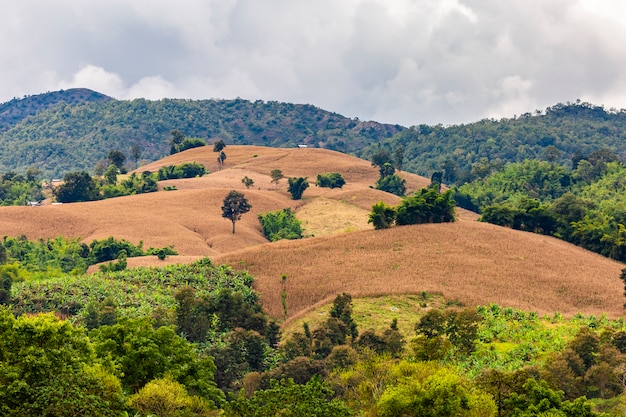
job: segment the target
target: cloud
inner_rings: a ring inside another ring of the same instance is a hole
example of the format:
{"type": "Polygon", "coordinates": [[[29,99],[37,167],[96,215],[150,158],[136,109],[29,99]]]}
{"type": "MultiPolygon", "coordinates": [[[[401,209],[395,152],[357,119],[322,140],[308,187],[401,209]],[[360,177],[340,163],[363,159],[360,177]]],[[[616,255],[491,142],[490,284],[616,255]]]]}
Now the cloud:
{"type": "Polygon", "coordinates": [[[0,100],[74,86],[92,88],[115,97],[243,98],[309,103],[351,117],[405,125],[468,122],[487,117],[508,117],[561,102],[581,99],[620,108],[625,107],[626,65],[626,5],[618,0],[508,0],[318,0],[188,0],[176,3],[170,0],[153,0],[148,8],[141,0],[95,0],[87,2],[53,0],[45,2],[12,2],[5,7],[0,36],[11,41],[0,44],[0,68],[5,82],[0,86],[0,100]]]}

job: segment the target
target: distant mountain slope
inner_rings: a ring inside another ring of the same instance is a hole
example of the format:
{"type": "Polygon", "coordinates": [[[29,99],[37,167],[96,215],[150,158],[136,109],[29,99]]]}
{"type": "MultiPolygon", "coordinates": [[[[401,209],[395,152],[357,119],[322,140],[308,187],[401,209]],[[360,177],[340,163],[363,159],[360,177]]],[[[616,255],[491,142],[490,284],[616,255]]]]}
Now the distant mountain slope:
{"type": "Polygon", "coordinates": [[[36,166],[47,176],[61,176],[65,173],[77,170],[92,171],[95,164],[106,157],[109,151],[116,149],[129,155],[131,146],[138,143],[142,149],[141,159],[148,162],[162,158],[169,153],[170,132],[175,129],[183,132],[186,136],[199,138],[210,143],[222,139],[228,144],[291,147],[302,145],[340,151],[368,159],[380,146],[394,152],[400,147],[404,149],[402,169],[428,177],[435,171],[454,171],[455,182],[461,183],[467,180],[472,169],[486,165],[500,165],[532,158],[548,160],[567,165],[577,153],[587,154],[604,147],[626,158],[626,110],[609,110],[587,103],[558,104],[545,110],[501,120],[483,120],[467,124],[448,126],[417,125],[408,129],[401,126],[348,118],[307,104],[280,103],[275,101],[166,99],[155,101],[140,99],[129,101],[115,100],[89,90],[76,89],[27,97],[0,105],[0,173],[11,171],[25,172],[29,166],[36,166]]]}
{"type": "Polygon", "coordinates": [[[606,148],[626,159],[626,110],[609,110],[587,103],[566,103],[553,106],[533,114],[527,113],[513,118],[497,120],[487,119],[472,123],[449,126],[434,126],[420,125],[401,132],[394,137],[372,145],[355,153],[366,159],[381,146],[392,151],[401,146],[404,150],[404,169],[428,177],[435,171],[443,171],[446,166],[457,171],[456,175],[460,183],[464,181],[468,172],[477,164],[504,164],[508,162],[520,162],[527,159],[553,160],[568,167],[573,157],[578,153],[586,155],[599,149],[606,148]]]}
{"type": "MultiPolygon", "coordinates": [[[[47,175],[59,176],[66,172],[81,169],[91,171],[98,160],[105,158],[110,150],[117,149],[128,154],[132,144],[137,143],[144,149],[141,158],[149,161],[161,158],[169,153],[170,132],[176,128],[189,137],[197,137],[207,141],[222,139],[228,144],[251,144],[278,147],[293,147],[300,144],[352,152],[374,142],[387,138],[404,129],[400,126],[355,120],[308,105],[244,100],[197,100],[167,99],[156,101],[138,99],[133,101],[102,100],[76,105],[62,104],[44,109],[18,123],[0,135],[0,173],[10,170],[25,171],[28,166],[36,166],[47,175]]],[[[14,109],[29,102],[19,101],[10,106],[14,109]]]]}
{"type": "Polygon", "coordinates": [[[113,100],[112,98],[88,89],[80,88],[71,89],[23,97],[22,99],[15,98],[8,102],[0,104],[0,131],[4,131],[18,123],[28,116],[32,116],[40,112],[48,109],[60,103],[65,103],[71,105],[79,105],[90,102],[105,102],[113,100]]]}

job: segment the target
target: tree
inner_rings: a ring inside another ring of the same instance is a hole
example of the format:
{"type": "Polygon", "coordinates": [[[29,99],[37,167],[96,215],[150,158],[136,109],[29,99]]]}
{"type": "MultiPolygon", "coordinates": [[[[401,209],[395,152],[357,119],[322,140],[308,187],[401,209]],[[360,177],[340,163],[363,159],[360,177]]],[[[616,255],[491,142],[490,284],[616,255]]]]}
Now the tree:
{"type": "Polygon", "coordinates": [[[170,142],[171,146],[170,154],[178,153],[180,150],[180,146],[184,140],[185,138],[185,134],[178,130],[173,130],[169,133],[171,133],[172,138],[170,142]]]}
{"type": "Polygon", "coordinates": [[[131,147],[130,153],[135,163],[135,168],[138,168],[138,162],[143,150],[141,146],[138,142],[135,142],[131,147]]]}
{"type": "Polygon", "coordinates": [[[252,186],[254,185],[254,180],[246,176],[240,181],[245,185],[245,187],[248,189],[252,186]]]}
{"type": "Polygon", "coordinates": [[[309,187],[309,183],[307,181],[307,177],[289,177],[288,180],[288,191],[291,195],[293,200],[300,200],[304,191],[309,187]]]}
{"type": "Polygon", "coordinates": [[[65,203],[97,200],[99,197],[97,186],[94,180],[87,172],[83,171],[84,172],[75,172],[66,174],[64,178],[64,182],[52,191],[58,202],[65,203]]]}
{"type": "Polygon", "coordinates": [[[104,177],[105,179],[107,184],[111,185],[115,185],[117,182],[118,167],[116,165],[112,164],[105,170],[104,177]]]}
{"type": "Polygon", "coordinates": [[[222,217],[229,219],[232,223],[232,233],[235,234],[235,225],[236,221],[240,220],[242,215],[250,211],[251,207],[248,201],[245,197],[243,193],[240,193],[232,189],[225,198],[223,202],[222,211],[222,217]]]}
{"type": "Polygon", "coordinates": [[[126,157],[124,153],[118,150],[113,150],[109,152],[108,157],[110,164],[114,165],[119,169],[121,170],[126,159],[126,157]]]}
{"type": "Polygon", "coordinates": [[[270,174],[271,178],[272,178],[271,182],[278,186],[278,183],[284,176],[281,170],[279,169],[273,169],[270,174]]]}
{"type": "MultiPolygon", "coordinates": [[[[371,162],[372,166],[377,167],[381,170],[388,162],[393,168],[394,164],[394,160],[389,150],[383,148],[379,148],[371,157],[371,162]]],[[[380,175],[383,176],[382,170],[380,175]]]]}
{"type": "Polygon", "coordinates": [[[376,184],[375,188],[379,190],[391,193],[398,196],[404,196],[406,192],[406,181],[395,174],[385,176],[380,176],[376,184]]]}
{"type": "Polygon", "coordinates": [[[217,158],[218,164],[220,165],[220,169],[223,168],[223,164],[226,158],[228,157],[226,155],[222,150],[217,158]]]}
{"type": "Polygon", "coordinates": [[[221,152],[226,146],[226,145],[223,140],[220,140],[215,143],[213,148],[213,152],[221,152]]]}
{"type": "Polygon", "coordinates": [[[394,153],[394,159],[395,165],[399,171],[402,170],[404,159],[404,149],[402,145],[399,145],[396,149],[394,153]]]}
{"type": "Polygon", "coordinates": [[[176,416],[200,417],[207,416],[214,409],[214,405],[208,401],[200,397],[189,395],[184,386],[176,381],[169,375],[163,378],[155,379],[146,384],[140,391],[131,397],[130,404],[134,409],[139,411],[143,415],[153,415],[161,417],[178,417],[176,416]]]}

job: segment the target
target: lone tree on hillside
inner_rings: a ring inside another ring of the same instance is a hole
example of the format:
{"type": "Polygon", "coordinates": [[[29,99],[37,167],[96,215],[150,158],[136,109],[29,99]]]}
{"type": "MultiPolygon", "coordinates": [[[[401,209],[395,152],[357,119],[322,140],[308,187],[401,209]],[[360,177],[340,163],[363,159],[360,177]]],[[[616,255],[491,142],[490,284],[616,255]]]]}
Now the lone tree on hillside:
{"type": "Polygon", "coordinates": [[[143,150],[142,146],[137,142],[135,142],[131,147],[130,152],[131,156],[135,163],[135,168],[138,168],[138,162],[142,154],[143,150]]]}
{"type": "Polygon", "coordinates": [[[223,167],[224,160],[225,160],[227,156],[226,156],[225,152],[221,151],[218,157],[217,158],[218,164],[220,165],[220,169],[224,168],[223,167]]]}
{"type": "Polygon", "coordinates": [[[213,148],[213,152],[221,152],[226,146],[226,145],[223,140],[220,140],[215,143],[213,148]]]}
{"type": "Polygon", "coordinates": [[[242,215],[248,212],[252,207],[244,195],[245,194],[232,190],[225,198],[223,202],[222,211],[222,217],[229,219],[232,223],[232,233],[235,234],[235,225],[236,221],[240,220],[242,215]]]}
{"type": "Polygon", "coordinates": [[[279,169],[273,169],[270,174],[271,178],[272,178],[271,182],[278,186],[278,183],[284,176],[281,170],[279,169]]]}

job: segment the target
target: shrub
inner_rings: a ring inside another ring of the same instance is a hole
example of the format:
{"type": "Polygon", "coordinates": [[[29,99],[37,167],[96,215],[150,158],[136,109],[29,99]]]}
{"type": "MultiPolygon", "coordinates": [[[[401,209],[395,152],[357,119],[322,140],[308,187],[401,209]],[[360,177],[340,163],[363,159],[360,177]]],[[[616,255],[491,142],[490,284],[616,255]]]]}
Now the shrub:
{"type": "Polygon", "coordinates": [[[395,174],[385,176],[380,176],[376,184],[375,188],[380,190],[394,194],[400,196],[404,196],[406,192],[406,181],[395,174]]]}
{"type": "Polygon", "coordinates": [[[188,149],[199,147],[206,146],[205,142],[198,138],[185,138],[181,144],[179,148],[179,152],[181,152],[188,149]]]}
{"type": "Polygon", "coordinates": [[[333,189],[334,188],[341,188],[346,184],[344,177],[339,173],[328,173],[324,174],[318,174],[317,178],[316,185],[320,187],[324,187],[333,189]]]}
{"type": "Polygon", "coordinates": [[[285,209],[258,215],[259,220],[261,224],[262,230],[267,239],[273,242],[282,239],[298,239],[302,237],[302,232],[301,223],[292,212],[290,208],[285,208],[285,209]]]}
{"type": "Polygon", "coordinates": [[[158,180],[178,179],[183,178],[192,178],[202,176],[208,173],[205,167],[201,164],[193,162],[191,163],[187,162],[179,165],[171,166],[165,166],[160,168],[158,172],[158,180]]]}

